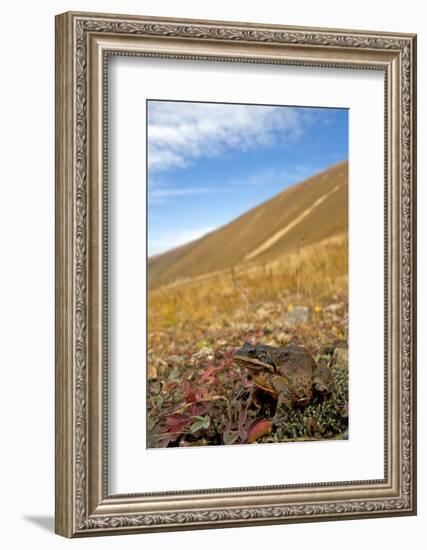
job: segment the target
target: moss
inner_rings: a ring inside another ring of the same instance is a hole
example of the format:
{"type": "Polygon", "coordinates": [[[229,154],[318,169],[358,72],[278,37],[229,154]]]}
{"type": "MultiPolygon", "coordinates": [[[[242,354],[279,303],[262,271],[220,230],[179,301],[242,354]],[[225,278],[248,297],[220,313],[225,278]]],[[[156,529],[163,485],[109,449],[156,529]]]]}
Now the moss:
{"type": "Polygon", "coordinates": [[[294,409],[288,413],[286,420],[277,425],[275,433],[264,438],[259,442],[279,442],[298,439],[324,439],[328,438],[347,439],[348,421],[348,369],[344,368],[337,368],[331,367],[335,384],[334,392],[330,398],[321,402],[314,403],[303,409],[294,409]]]}

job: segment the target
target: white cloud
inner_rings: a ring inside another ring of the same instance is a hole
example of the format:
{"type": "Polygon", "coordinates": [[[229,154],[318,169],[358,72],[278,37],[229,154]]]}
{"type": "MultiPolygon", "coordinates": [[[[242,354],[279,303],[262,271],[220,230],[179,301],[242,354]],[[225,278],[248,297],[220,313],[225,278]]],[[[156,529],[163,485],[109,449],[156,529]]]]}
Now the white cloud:
{"type": "Polygon", "coordinates": [[[164,171],[174,168],[186,167],[198,158],[219,156],[231,150],[249,150],[259,146],[266,146],[282,139],[296,141],[303,131],[303,127],[310,124],[310,118],[301,110],[289,107],[269,107],[244,105],[151,101],[149,105],[148,116],[148,163],[151,171],[164,171]]]}
{"type": "Polygon", "coordinates": [[[152,148],[150,143],[149,158],[149,166],[150,168],[158,166],[180,167],[185,167],[187,164],[184,158],[170,150],[158,148],[157,150],[152,148]]]}
{"type": "Polygon", "coordinates": [[[148,195],[149,205],[162,205],[168,203],[170,199],[177,197],[188,197],[208,193],[213,191],[213,188],[203,187],[173,187],[169,184],[165,183],[157,183],[154,185],[149,187],[148,195]]]}
{"type": "Polygon", "coordinates": [[[167,251],[184,244],[191,242],[216,229],[216,227],[212,227],[207,227],[197,228],[186,230],[177,230],[164,233],[156,238],[148,240],[148,255],[153,256],[167,251]]]}
{"type": "Polygon", "coordinates": [[[303,181],[318,172],[321,171],[322,167],[309,164],[304,165],[300,164],[291,165],[287,168],[269,167],[245,177],[230,180],[228,183],[232,185],[258,186],[281,185],[285,186],[303,181]]]}

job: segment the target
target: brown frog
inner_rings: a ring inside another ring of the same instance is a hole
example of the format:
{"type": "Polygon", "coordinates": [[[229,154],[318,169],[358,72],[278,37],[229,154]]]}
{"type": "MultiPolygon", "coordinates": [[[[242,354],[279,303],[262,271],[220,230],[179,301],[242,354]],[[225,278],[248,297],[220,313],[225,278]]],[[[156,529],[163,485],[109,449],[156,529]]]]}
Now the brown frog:
{"type": "Polygon", "coordinates": [[[277,401],[275,419],[277,419],[278,412],[283,406],[287,409],[305,407],[314,401],[330,397],[333,387],[332,373],[328,367],[319,367],[304,347],[292,345],[281,348],[260,344],[253,345],[247,342],[233,354],[233,360],[236,365],[247,369],[252,378],[256,388],[268,394],[277,401]]]}

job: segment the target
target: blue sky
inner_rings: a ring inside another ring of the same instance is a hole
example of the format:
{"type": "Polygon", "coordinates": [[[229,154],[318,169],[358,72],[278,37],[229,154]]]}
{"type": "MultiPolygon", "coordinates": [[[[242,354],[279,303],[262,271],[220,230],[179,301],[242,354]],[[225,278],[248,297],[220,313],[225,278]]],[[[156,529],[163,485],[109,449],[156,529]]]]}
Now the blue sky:
{"type": "Polygon", "coordinates": [[[147,104],[148,124],[148,255],[155,255],[195,239],[221,226],[288,187],[348,157],[348,110],[340,109],[160,101],[149,100],[147,104]]]}

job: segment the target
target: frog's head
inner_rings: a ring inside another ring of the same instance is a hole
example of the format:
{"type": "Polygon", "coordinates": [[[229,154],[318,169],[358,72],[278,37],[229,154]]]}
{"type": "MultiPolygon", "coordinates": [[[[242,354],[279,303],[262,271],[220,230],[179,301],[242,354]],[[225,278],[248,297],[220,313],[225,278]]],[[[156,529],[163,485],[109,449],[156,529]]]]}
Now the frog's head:
{"type": "Polygon", "coordinates": [[[261,344],[253,345],[246,341],[243,346],[235,351],[233,355],[233,361],[237,366],[246,368],[251,372],[269,371],[274,374],[275,370],[275,363],[269,346],[263,345],[261,344]]]}

